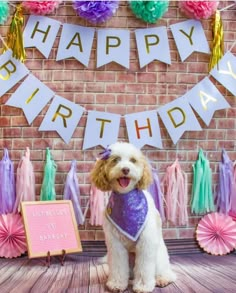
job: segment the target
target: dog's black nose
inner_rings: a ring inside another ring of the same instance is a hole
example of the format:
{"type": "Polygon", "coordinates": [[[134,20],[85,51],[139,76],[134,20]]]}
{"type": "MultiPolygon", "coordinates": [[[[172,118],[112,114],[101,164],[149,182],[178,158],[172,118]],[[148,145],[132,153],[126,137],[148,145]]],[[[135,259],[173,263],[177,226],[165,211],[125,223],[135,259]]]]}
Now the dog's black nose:
{"type": "Polygon", "coordinates": [[[122,171],[124,175],[128,175],[128,174],[130,170],[131,169],[124,167],[126,168],[122,168],[122,171]]]}

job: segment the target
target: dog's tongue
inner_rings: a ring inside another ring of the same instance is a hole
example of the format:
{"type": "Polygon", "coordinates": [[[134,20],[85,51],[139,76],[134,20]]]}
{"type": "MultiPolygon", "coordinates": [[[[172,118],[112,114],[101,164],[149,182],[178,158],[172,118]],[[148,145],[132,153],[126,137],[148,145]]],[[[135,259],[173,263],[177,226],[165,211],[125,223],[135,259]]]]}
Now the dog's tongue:
{"type": "Polygon", "coordinates": [[[120,186],[124,188],[128,186],[130,182],[130,179],[126,177],[122,177],[118,179],[118,181],[120,185],[120,186]]]}

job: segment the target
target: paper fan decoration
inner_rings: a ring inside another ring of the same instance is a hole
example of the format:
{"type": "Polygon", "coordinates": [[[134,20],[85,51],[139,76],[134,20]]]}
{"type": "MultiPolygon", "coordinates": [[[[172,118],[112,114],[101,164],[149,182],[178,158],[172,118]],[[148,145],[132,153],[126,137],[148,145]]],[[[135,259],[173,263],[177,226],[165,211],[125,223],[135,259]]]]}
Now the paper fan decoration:
{"type": "Polygon", "coordinates": [[[2,214],[4,215],[0,215],[0,257],[10,258],[14,258],[19,256],[27,251],[25,232],[22,219],[20,214],[2,214]]]}
{"type": "Polygon", "coordinates": [[[202,248],[207,252],[214,255],[224,255],[236,248],[236,222],[234,222],[230,216],[215,212],[214,213],[210,213],[206,215],[202,218],[198,224],[196,233],[196,237],[199,244],[201,248],[202,248]]]}

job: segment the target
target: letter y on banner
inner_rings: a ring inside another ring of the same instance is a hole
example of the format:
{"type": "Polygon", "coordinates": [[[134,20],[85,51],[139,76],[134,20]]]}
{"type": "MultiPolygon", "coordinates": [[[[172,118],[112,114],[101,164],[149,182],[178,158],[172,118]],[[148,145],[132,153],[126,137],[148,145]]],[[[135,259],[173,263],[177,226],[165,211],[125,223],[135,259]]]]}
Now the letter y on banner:
{"type": "Polygon", "coordinates": [[[18,60],[12,57],[12,52],[10,49],[0,56],[0,97],[2,96],[29,73],[29,71],[25,65],[18,60]]]}
{"type": "Polygon", "coordinates": [[[42,16],[34,16],[34,15],[29,17],[28,21],[24,30],[24,45],[26,48],[29,47],[35,47],[46,57],[44,58],[48,58],[57,35],[59,29],[61,24],[60,22],[50,18],[42,16]]]}
{"type": "Polygon", "coordinates": [[[59,96],[55,96],[40,126],[39,131],[51,131],[55,130],[62,137],[64,141],[68,144],[73,134],[76,127],[79,122],[84,111],[84,108],[64,98],[59,96]]]}
{"type": "Polygon", "coordinates": [[[197,131],[202,130],[202,129],[199,123],[194,114],[194,113],[189,104],[185,98],[181,97],[159,108],[158,111],[165,126],[174,144],[178,143],[177,142],[183,134],[184,132],[189,130],[191,131],[195,130],[197,131]]]}
{"type": "Polygon", "coordinates": [[[231,52],[227,52],[220,60],[216,66],[211,70],[210,74],[218,81],[235,96],[236,96],[236,58],[231,52]]]}
{"type": "Polygon", "coordinates": [[[144,145],[148,145],[160,148],[162,148],[162,142],[161,138],[159,125],[158,121],[157,112],[155,111],[147,111],[138,113],[131,114],[127,114],[125,117],[129,140],[129,142],[133,144],[137,147],[141,149],[144,145]]]}
{"type": "Polygon", "coordinates": [[[176,43],[182,62],[189,56],[194,52],[200,52],[209,54],[210,50],[209,45],[206,38],[201,22],[196,20],[188,20],[186,21],[171,25],[170,27],[176,43]]]}

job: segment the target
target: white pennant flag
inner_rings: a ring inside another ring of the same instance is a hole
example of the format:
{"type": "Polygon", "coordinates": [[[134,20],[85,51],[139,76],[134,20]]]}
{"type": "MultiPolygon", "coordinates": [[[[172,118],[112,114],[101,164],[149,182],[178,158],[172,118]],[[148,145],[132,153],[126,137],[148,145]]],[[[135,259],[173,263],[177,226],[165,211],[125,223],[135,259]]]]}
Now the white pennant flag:
{"type": "Polygon", "coordinates": [[[62,137],[64,141],[68,144],[73,134],[76,127],[79,122],[84,111],[84,108],[64,98],[59,96],[55,96],[40,126],[39,131],[57,131],[60,136],[62,137]]]}
{"type": "Polygon", "coordinates": [[[206,77],[189,91],[184,95],[184,96],[199,115],[208,127],[210,123],[215,111],[217,110],[229,108],[230,106],[223,96],[213,84],[209,79],[210,78],[206,77]]]}
{"type": "Polygon", "coordinates": [[[144,111],[146,112],[142,112],[131,114],[129,114],[125,115],[126,126],[128,132],[129,142],[133,144],[137,147],[141,149],[144,145],[148,145],[160,148],[162,148],[162,143],[157,113],[156,111],[144,111]]]}
{"type": "Polygon", "coordinates": [[[194,52],[200,52],[209,54],[210,52],[209,44],[208,43],[201,22],[196,20],[186,20],[188,21],[181,22],[176,24],[170,25],[171,30],[175,40],[182,62],[189,56],[194,52]]]}
{"type": "Polygon", "coordinates": [[[117,141],[119,131],[120,121],[120,115],[118,114],[114,114],[105,112],[93,111],[89,111],[86,124],[84,139],[83,146],[83,150],[99,145],[104,147],[105,148],[109,145],[117,141]]]}
{"type": "Polygon", "coordinates": [[[227,52],[219,61],[211,71],[210,74],[218,81],[235,96],[236,96],[236,58],[231,52],[227,52]]]}
{"type": "Polygon", "coordinates": [[[166,27],[155,27],[157,28],[139,29],[135,30],[136,40],[138,50],[140,67],[142,68],[143,67],[148,64],[154,60],[158,60],[165,63],[170,64],[171,64],[171,61],[169,45],[166,27]]]}
{"type": "Polygon", "coordinates": [[[29,71],[25,65],[21,62],[13,57],[12,56],[12,52],[13,51],[9,50],[4,53],[4,54],[0,55],[0,97],[2,96],[29,73],[29,71]]]}
{"type": "Polygon", "coordinates": [[[22,108],[29,124],[30,125],[44,107],[50,100],[54,96],[54,92],[50,89],[43,83],[31,74],[30,74],[18,88],[15,92],[10,98],[7,102],[6,105],[22,108]]]}
{"type": "Polygon", "coordinates": [[[29,47],[35,47],[46,57],[44,58],[48,58],[57,35],[59,29],[61,24],[60,22],[50,18],[43,16],[39,16],[31,15],[28,20],[28,21],[24,30],[24,45],[26,48],[29,47]]]}
{"type": "Polygon", "coordinates": [[[113,61],[129,69],[130,40],[130,33],[128,30],[114,29],[101,29],[97,31],[97,67],[105,65],[113,61]]]}
{"type": "Polygon", "coordinates": [[[88,66],[89,62],[90,54],[91,52],[95,29],[83,27],[78,25],[66,24],[64,24],[63,27],[62,31],[56,59],[57,61],[60,60],[68,58],[73,57],[82,63],[83,65],[88,66]]]}
{"type": "Polygon", "coordinates": [[[194,114],[194,113],[186,99],[182,97],[179,98],[159,108],[158,111],[163,122],[174,144],[176,144],[185,131],[192,131],[196,130],[197,131],[202,130],[202,129],[199,123],[194,114]]]}

